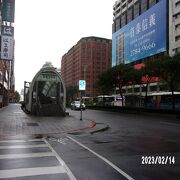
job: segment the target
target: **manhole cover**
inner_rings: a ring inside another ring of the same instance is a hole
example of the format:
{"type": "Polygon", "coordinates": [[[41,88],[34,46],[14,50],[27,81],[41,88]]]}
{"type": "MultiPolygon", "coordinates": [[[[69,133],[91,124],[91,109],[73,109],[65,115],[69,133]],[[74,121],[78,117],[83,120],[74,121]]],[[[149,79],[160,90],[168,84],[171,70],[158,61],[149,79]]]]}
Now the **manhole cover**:
{"type": "Polygon", "coordinates": [[[39,126],[39,124],[37,123],[25,123],[22,125],[31,126],[39,126]]]}

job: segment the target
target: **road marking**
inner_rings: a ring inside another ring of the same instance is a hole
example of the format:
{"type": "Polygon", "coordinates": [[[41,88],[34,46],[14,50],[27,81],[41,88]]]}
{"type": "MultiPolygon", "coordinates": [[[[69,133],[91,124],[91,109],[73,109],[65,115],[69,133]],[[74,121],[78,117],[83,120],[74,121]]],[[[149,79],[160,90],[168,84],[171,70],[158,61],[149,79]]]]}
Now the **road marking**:
{"type": "Polygon", "coordinates": [[[162,122],[162,121],[159,123],[163,124],[176,126],[180,126],[180,124],[167,122],[162,122]]]}
{"type": "Polygon", "coordinates": [[[50,152],[45,152],[47,153],[35,153],[21,154],[10,154],[0,155],[0,159],[9,159],[24,158],[39,157],[46,157],[55,156],[54,153],[50,152]]]}
{"type": "Polygon", "coordinates": [[[67,143],[65,141],[70,140],[67,138],[61,138],[49,137],[48,140],[58,142],[64,145],[67,143]]]}
{"type": "Polygon", "coordinates": [[[48,146],[50,150],[51,148],[51,150],[55,155],[57,159],[60,163],[66,170],[66,172],[71,180],[77,180],[71,171],[65,163],[61,158],[52,147],[46,139],[42,139],[44,140],[44,143],[45,141],[48,146]]]}
{"type": "MultiPolygon", "coordinates": [[[[71,180],[76,180],[76,179],[64,162],[58,155],[46,140],[46,139],[42,138],[44,139],[40,139],[32,140],[34,139],[26,140],[12,140],[10,141],[14,143],[17,142],[23,142],[38,141],[43,142],[46,144],[27,145],[20,145],[0,146],[0,149],[9,149],[28,148],[40,148],[45,147],[49,149],[51,151],[49,152],[30,153],[20,154],[8,154],[0,155],[0,159],[6,159],[25,158],[29,158],[48,157],[55,157],[58,164],[57,166],[41,167],[36,167],[22,168],[12,169],[0,170],[0,179],[13,178],[23,177],[30,176],[46,175],[55,174],[59,174],[58,176],[61,177],[60,174],[62,174],[62,173],[68,175],[71,180]]],[[[9,141],[0,141],[1,143],[6,142],[11,142],[9,141]]]]}
{"type": "Polygon", "coordinates": [[[21,177],[30,176],[40,175],[53,174],[66,173],[66,171],[64,167],[62,166],[56,166],[52,167],[47,167],[25,168],[16,169],[6,170],[0,170],[0,179],[9,178],[21,177]]]}
{"type": "Polygon", "coordinates": [[[24,142],[43,142],[43,140],[41,139],[29,139],[25,140],[1,140],[0,143],[12,143],[15,142],[13,143],[24,142]]]}
{"type": "Polygon", "coordinates": [[[44,147],[48,147],[48,145],[46,144],[41,144],[37,145],[20,145],[6,146],[0,146],[0,149],[14,149],[27,148],[35,148],[44,147]]]}
{"type": "Polygon", "coordinates": [[[21,113],[22,115],[22,112],[20,111],[16,111],[18,112],[12,112],[15,114],[20,114],[21,113]]]}
{"type": "Polygon", "coordinates": [[[67,137],[72,140],[72,141],[76,143],[90,152],[102,160],[108,164],[118,172],[129,180],[134,180],[134,179],[122,170],[107,159],[94,151],[89,148],[73,138],[69,136],[65,136],[67,137]]]}

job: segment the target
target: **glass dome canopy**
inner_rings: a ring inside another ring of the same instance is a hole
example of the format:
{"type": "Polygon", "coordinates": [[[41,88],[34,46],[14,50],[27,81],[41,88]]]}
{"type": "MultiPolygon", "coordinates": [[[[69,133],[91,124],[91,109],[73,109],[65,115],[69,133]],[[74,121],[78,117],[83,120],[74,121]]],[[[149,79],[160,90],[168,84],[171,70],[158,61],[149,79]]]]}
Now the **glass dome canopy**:
{"type": "Polygon", "coordinates": [[[25,102],[26,108],[31,114],[42,115],[64,115],[66,110],[66,92],[64,83],[61,77],[60,73],[57,72],[56,68],[53,67],[51,63],[45,63],[38,73],[35,76],[32,81],[28,90],[27,97],[28,95],[28,101],[25,102]]]}

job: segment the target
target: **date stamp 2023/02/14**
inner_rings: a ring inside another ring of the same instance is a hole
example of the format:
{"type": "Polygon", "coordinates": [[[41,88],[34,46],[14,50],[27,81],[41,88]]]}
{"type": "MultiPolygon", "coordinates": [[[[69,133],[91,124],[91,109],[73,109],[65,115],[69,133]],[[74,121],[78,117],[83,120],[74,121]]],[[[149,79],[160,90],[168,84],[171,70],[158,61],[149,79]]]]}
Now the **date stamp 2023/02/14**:
{"type": "Polygon", "coordinates": [[[141,164],[144,165],[157,165],[155,164],[160,165],[175,165],[175,156],[141,156],[141,164]]]}

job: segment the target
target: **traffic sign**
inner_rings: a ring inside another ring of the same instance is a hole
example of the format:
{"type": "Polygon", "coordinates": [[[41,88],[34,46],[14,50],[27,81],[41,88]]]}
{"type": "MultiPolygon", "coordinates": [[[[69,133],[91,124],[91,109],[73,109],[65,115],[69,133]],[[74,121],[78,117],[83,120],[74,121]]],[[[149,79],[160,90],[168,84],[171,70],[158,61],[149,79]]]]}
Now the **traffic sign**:
{"type": "Polygon", "coordinates": [[[79,90],[86,90],[86,81],[84,80],[79,80],[79,90]]]}

